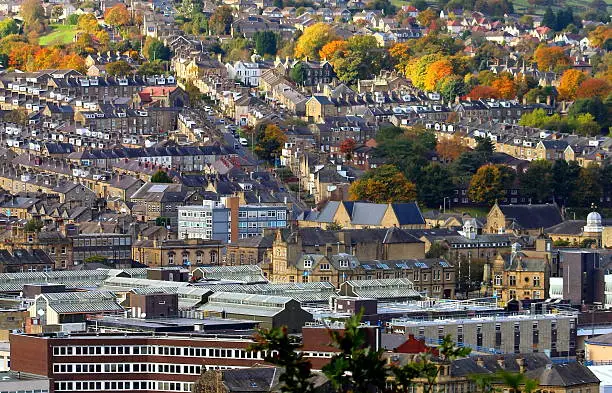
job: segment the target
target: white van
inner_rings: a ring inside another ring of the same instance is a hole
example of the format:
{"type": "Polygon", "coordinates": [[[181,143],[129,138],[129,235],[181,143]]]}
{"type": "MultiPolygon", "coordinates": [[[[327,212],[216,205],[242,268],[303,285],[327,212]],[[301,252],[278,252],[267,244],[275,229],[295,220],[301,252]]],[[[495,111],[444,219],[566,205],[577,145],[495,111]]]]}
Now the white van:
{"type": "Polygon", "coordinates": [[[241,137],[240,139],[239,137],[239,141],[242,146],[248,146],[248,140],[245,138],[241,137]]]}

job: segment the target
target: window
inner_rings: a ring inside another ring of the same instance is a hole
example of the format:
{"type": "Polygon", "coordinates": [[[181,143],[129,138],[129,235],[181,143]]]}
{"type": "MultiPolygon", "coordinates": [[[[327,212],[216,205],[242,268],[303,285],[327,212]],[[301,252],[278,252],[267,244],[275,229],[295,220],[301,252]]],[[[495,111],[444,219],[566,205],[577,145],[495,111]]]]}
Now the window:
{"type": "Polygon", "coordinates": [[[322,270],[330,270],[330,266],[329,263],[322,263],[319,265],[319,269],[322,270]]]}
{"type": "Polygon", "coordinates": [[[540,287],[540,277],[538,276],[534,276],[533,279],[533,286],[536,287],[540,287]]]}
{"type": "Polygon", "coordinates": [[[516,286],[516,276],[509,276],[509,286],[516,286]]]}
{"type": "Polygon", "coordinates": [[[312,268],[313,261],[310,259],[305,259],[304,262],[304,268],[308,269],[312,268]]]}
{"type": "Polygon", "coordinates": [[[502,276],[500,275],[496,275],[495,277],[495,281],[494,285],[499,286],[503,285],[502,284],[502,276]]]}

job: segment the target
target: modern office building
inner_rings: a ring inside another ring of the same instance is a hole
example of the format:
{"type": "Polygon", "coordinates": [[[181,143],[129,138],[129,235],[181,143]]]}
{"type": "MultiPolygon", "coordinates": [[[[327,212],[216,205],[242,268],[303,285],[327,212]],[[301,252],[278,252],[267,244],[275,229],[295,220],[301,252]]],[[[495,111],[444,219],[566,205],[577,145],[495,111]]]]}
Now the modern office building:
{"type": "MultiPolygon", "coordinates": [[[[195,381],[199,378],[203,369],[220,369],[245,368],[263,364],[264,354],[247,349],[254,343],[250,336],[225,335],[171,334],[162,336],[143,333],[133,334],[118,334],[42,335],[11,335],[11,371],[48,378],[53,381],[52,392],[99,392],[140,391],[152,393],[163,392],[191,392],[195,381]]],[[[303,349],[315,369],[320,369],[333,355],[333,349],[328,347],[326,351],[303,349]]]]}
{"type": "Polygon", "coordinates": [[[287,228],[289,211],[285,204],[240,204],[238,197],[221,198],[220,202],[207,200],[201,205],[178,207],[178,232],[180,238],[193,238],[219,240],[228,243],[238,239],[259,236],[263,234],[264,229],[287,228]]]}

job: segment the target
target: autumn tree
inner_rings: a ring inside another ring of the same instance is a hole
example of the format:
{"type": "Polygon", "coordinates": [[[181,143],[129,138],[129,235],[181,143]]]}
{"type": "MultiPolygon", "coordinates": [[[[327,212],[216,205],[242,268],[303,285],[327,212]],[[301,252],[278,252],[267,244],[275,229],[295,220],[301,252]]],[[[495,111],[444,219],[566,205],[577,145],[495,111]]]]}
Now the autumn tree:
{"type": "Polygon", "coordinates": [[[12,123],[14,123],[22,126],[27,124],[29,118],[27,110],[24,108],[19,108],[10,111],[5,114],[3,119],[7,122],[12,123]]]}
{"type": "Polygon", "coordinates": [[[576,98],[588,98],[595,97],[606,98],[612,91],[612,86],[607,80],[598,78],[588,78],[583,81],[579,86],[576,92],[576,98]]]}
{"type": "Polygon", "coordinates": [[[256,143],[254,147],[254,151],[259,158],[270,161],[279,156],[282,148],[287,139],[287,137],[279,127],[273,124],[269,124],[264,127],[261,127],[256,137],[256,143]]]}
{"type": "Polygon", "coordinates": [[[59,5],[57,5],[53,7],[51,13],[51,18],[55,20],[57,20],[64,14],[64,10],[63,6],[59,5]]]}
{"type": "Polygon", "coordinates": [[[392,165],[383,165],[368,172],[360,179],[356,181],[350,186],[349,192],[352,200],[364,200],[376,203],[407,202],[416,200],[416,188],[414,184],[408,180],[404,174],[396,167],[392,165]]]}
{"type": "Polygon", "coordinates": [[[133,68],[124,60],[118,60],[120,61],[111,62],[106,65],[106,71],[108,75],[113,76],[123,76],[131,74],[133,68]]]}
{"type": "Polygon", "coordinates": [[[432,22],[438,18],[438,13],[434,10],[432,8],[428,8],[417,15],[417,20],[421,26],[428,27],[432,22]]]}
{"type": "Polygon", "coordinates": [[[477,85],[466,95],[471,99],[475,100],[482,99],[495,98],[499,98],[499,92],[494,88],[489,86],[477,85]]]}
{"type": "Polygon", "coordinates": [[[319,52],[319,57],[324,60],[330,59],[334,58],[337,54],[345,52],[347,48],[347,42],[343,40],[336,40],[326,43],[319,52]]]}
{"type": "Polygon", "coordinates": [[[44,26],[45,12],[40,1],[38,0],[25,0],[21,5],[20,10],[20,14],[23,19],[24,27],[29,31],[36,31],[40,32],[44,30],[44,26]]]}
{"type": "Polygon", "coordinates": [[[425,90],[432,91],[436,90],[438,83],[444,78],[452,74],[453,72],[453,67],[450,61],[446,59],[442,59],[432,63],[428,65],[424,81],[425,90]]]}
{"type": "Polygon", "coordinates": [[[233,11],[232,7],[226,5],[222,5],[224,6],[217,7],[211,16],[209,22],[210,27],[216,34],[221,35],[226,35],[230,34],[232,24],[234,19],[233,16],[233,11]]]}
{"type": "Polygon", "coordinates": [[[506,73],[505,73],[496,79],[491,83],[491,87],[496,90],[499,98],[506,99],[512,99],[516,97],[517,91],[517,86],[512,76],[506,73]]]}
{"type": "Polygon", "coordinates": [[[439,140],[436,146],[436,151],[440,158],[445,162],[451,162],[455,160],[463,153],[469,150],[463,141],[463,140],[459,134],[454,134],[452,138],[448,139],[447,138],[439,140]]]}
{"type": "Polygon", "coordinates": [[[574,69],[567,69],[562,75],[560,79],[558,88],[559,94],[559,99],[569,100],[573,100],[576,96],[577,91],[580,84],[587,78],[585,74],[581,71],[574,69]]]}
{"type": "Polygon", "coordinates": [[[460,97],[466,94],[466,90],[465,83],[463,78],[457,75],[450,75],[445,77],[438,83],[437,90],[446,101],[450,102],[454,101],[456,97],[460,97]]]}
{"type": "Polygon", "coordinates": [[[116,28],[128,25],[131,19],[130,14],[125,4],[120,3],[107,9],[104,14],[104,18],[105,22],[112,26],[116,28]]]}
{"type": "Polygon", "coordinates": [[[88,34],[92,34],[100,30],[100,26],[96,18],[92,13],[86,13],[79,16],[77,25],[78,29],[88,34]]]}
{"type": "Polygon", "coordinates": [[[477,203],[484,203],[489,206],[493,205],[496,200],[505,198],[506,192],[504,186],[504,181],[502,172],[499,166],[490,164],[481,166],[471,179],[468,191],[468,195],[471,200],[477,203]]]}
{"type": "Polygon", "coordinates": [[[341,153],[348,159],[350,159],[355,148],[357,144],[354,138],[347,138],[340,144],[339,149],[340,153],[341,153]]]}
{"type": "Polygon", "coordinates": [[[334,29],[331,25],[321,22],[319,22],[305,28],[301,36],[298,38],[295,49],[295,58],[301,58],[317,59],[321,50],[326,44],[339,38],[334,29]]]}
{"type": "Polygon", "coordinates": [[[534,54],[534,58],[537,64],[539,70],[544,71],[552,70],[556,70],[560,68],[568,66],[570,64],[570,60],[568,56],[564,52],[563,48],[554,46],[553,47],[549,47],[543,44],[536,49],[534,54]]]}
{"type": "Polygon", "coordinates": [[[599,26],[589,33],[588,37],[590,42],[590,45],[596,47],[600,48],[604,48],[604,45],[612,39],[612,27],[609,25],[603,25],[599,26]]]}

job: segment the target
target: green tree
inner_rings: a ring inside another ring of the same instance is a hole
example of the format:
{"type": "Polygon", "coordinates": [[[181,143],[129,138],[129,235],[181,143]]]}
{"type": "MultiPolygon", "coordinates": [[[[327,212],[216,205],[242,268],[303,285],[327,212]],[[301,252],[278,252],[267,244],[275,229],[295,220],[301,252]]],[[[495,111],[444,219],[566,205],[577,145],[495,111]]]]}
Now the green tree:
{"type": "Polygon", "coordinates": [[[466,90],[465,86],[464,79],[456,75],[451,75],[442,79],[438,84],[438,92],[449,102],[454,101],[457,96],[461,96],[466,94],[466,90]]]}
{"type": "Polygon", "coordinates": [[[0,22],[0,38],[6,37],[7,36],[11,34],[19,34],[19,27],[15,20],[11,18],[6,18],[1,21],[0,22]]]}
{"type": "Polygon", "coordinates": [[[542,26],[546,26],[552,29],[555,29],[557,23],[556,18],[553,11],[551,7],[548,7],[545,12],[541,23],[542,26]]]}
{"type": "Polygon", "coordinates": [[[305,72],[304,65],[300,62],[298,62],[291,70],[289,75],[292,81],[298,85],[303,85],[304,82],[306,77],[305,72]]]}
{"type": "Polygon", "coordinates": [[[362,178],[356,181],[350,186],[349,192],[352,200],[364,200],[379,203],[406,202],[414,201],[416,198],[416,188],[396,166],[387,164],[368,171],[362,178]]]}
{"type": "Polygon", "coordinates": [[[397,10],[397,9],[390,0],[372,0],[366,4],[366,9],[375,10],[382,10],[385,15],[391,16],[395,14],[397,10]]]}
{"type": "Polygon", "coordinates": [[[379,73],[382,68],[384,59],[384,50],[378,48],[377,42],[374,36],[366,35],[355,35],[347,40],[347,44],[346,51],[338,51],[334,57],[330,61],[339,79],[345,83],[353,83],[360,79],[367,79],[379,73]]]}
{"type": "Polygon", "coordinates": [[[167,61],[170,60],[171,54],[171,50],[167,47],[159,40],[148,36],[144,44],[143,53],[150,61],[163,60],[167,61]]]}
{"type": "Polygon", "coordinates": [[[552,166],[552,188],[554,201],[563,206],[568,204],[572,192],[575,188],[578,176],[580,171],[580,167],[577,162],[573,161],[569,163],[562,159],[561,159],[554,162],[552,166]]]}
{"type": "Polygon", "coordinates": [[[432,243],[429,249],[425,255],[426,258],[438,258],[445,257],[447,254],[449,249],[448,248],[443,242],[439,242],[437,241],[432,243]]]}
{"type": "Polygon", "coordinates": [[[586,207],[592,204],[598,204],[603,193],[602,180],[599,166],[596,164],[591,164],[587,167],[581,168],[578,177],[572,196],[572,205],[577,206],[586,207]]]}
{"type": "Polygon", "coordinates": [[[491,156],[494,151],[494,145],[491,139],[487,137],[476,137],[475,139],[477,143],[476,147],[475,147],[474,151],[483,155],[483,156],[486,160],[490,159],[491,156]]]}
{"type": "Polygon", "coordinates": [[[265,351],[266,355],[264,359],[267,362],[283,368],[284,371],[279,378],[279,381],[282,385],[280,389],[281,393],[309,393],[314,392],[314,386],[311,380],[312,376],[310,361],[304,358],[304,354],[298,350],[302,347],[295,338],[288,335],[286,327],[281,328],[265,329],[260,329],[255,336],[255,343],[248,349],[251,351],[265,351]]]}
{"type": "Polygon", "coordinates": [[[167,172],[162,170],[159,170],[153,174],[150,179],[151,183],[173,183],[173,181],[170,177],[167,172]]]}
{"type": "Polygon", "coordinates": [[[190,81],[188,81],[185,85],[185,91],[187,94],[189,98],[189,102],[192,107],[198,103],[202,100],[202,94],[200,90],[190,81]]]}
{"type": "Polygon", "coordinates": [[[69,25],[73,25],[73,26],[78,24],[79,16],[79,14],[73,14],[75,13],[71,14],[67,17],[66,22],[69,25]]]}
{"type": "Polygon", "coordinates": [[[143,63],[138,69],[137,72],[138,75],[152,76],[153,75],[161,75],[165,73],[167,63],[163,61],[159,60],[154,60],[156,61],[151,61],[143,63]]]}
{"type": "Polygon", "coordinates": [[[481,166],[471,179],[468,191],[468,195],[473,202],[480,203],[484,203],[491,207],[496,201],[504,198],[506,194],[506,190],[504,184],[503,174],[499,166],[490,164],[481,166]]]}
{"type": "Polygon", "coordinates": [[[393,140],[404,133],[404,131],[402,128],[395,126],[383,126],[377,131],[375,140],[380,143],[387,140],[393,140]]]}
{"type": "Polygon", "coordinates": [[[30,220],[24,225],[24,231],[27,232],[40,232],[44,225],[42,221],[34,218],[30,220]]]}
{"type": "Polygon", "coordinates": [[[343,331],[328,330],[333,344],[340,352],[332,357],[329,363],[323,367],[323,372],[330,381],[334,389],[338,392],[365,392],[382,390],[385,386],[386,378],[385,362],[382,358],[382,350],[374,351],[367,343],[366,331],[359,326],[363,315],[363,310],[345,321],[343,331]]]}
{"type": "Polygon", "coordinates": [[[259,31],[254,34],[253,39],[255,43],[255,49],[257,53],[262,56],[267,55],[276,55],[277,49],[277,36],[274,32],[270,31],[259,31]]]}
{"type": "Polygon", "coordinates": [[[610,113],[612,110],[610,105],[605,103],[598,97],[592,97],[594,98],[579,99],[574,102],[570,107],[568,111],[568,116],[576,118],[582,114],[591,114],[594,118],[595,121],[603,127],[607,127],[610,125],[611,119],[610,113]]]}
{"type": "Polygon", "coordinates": [[[86,263],[93,263],[106,264],[108,261],[109,260],[105,257],[100,255],[94,255],[88,257],[83,260],[86,263]]]}
{"type": "Polygon", "coordinates": [[[553,180],[552,165],[549,161],[543,160],[536,160],[531,162],[527,170],[519,176],[520,184],[522,189],[523,195],[530,198],[532,203],[547,202],[551,196],[553,188],[553,180]]]}
{"type": "Polygon", "coordinates": [[[424,168],[421,178],[421,181],[417,183],[417,185],[419,200],[425,204],[426,206],[435,208],[442,205],[444,202],[444,198],[450,196],[455,188],[452,179],[451,173],[446,167],[436,163],[431,163],[424,168]]]}

